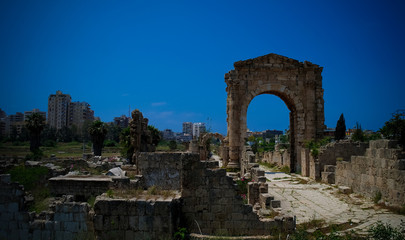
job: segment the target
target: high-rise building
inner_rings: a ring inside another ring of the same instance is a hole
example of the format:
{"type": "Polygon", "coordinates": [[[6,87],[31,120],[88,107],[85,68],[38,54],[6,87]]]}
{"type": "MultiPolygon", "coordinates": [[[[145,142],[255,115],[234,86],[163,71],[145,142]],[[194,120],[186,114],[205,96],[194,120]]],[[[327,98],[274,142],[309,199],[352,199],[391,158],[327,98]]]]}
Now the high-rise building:
{"type": "Polygon", "coordinates": [[[175,138],[175,133],[170,129],[166,129],[163,131],[161,131],[161,133],[163,140],[174,140],[175,138]]]}
{"type": "Polygon", "coordinates": [[[5,111],[3,111],[0,107],[0,119],[3,119],[7,117],[7,113],[6,115],[5,111]]]}
{"type": "Polygon", "coordinates": [[[130,117],[128,117],[124,115],[120,116],[122,117],[115,117],[114,120],[114,124],[121,127],[121,128],[125,128],[129,126],[130,117]]]}
{"type": "Polygon", "coordinates": [[[8,136],[7,126],[8,120],[7,115],[1,108],[0,110],[0,137],[3,137],[8,136]]]}
{"type": "Polygon", "coordinates": [[[68,125],[69,117],[68,119],[69,112],[69,108],[71,101],[71,96],[68,94],[64,94],[60,91],[57,91],[56,94],[51,94],[48,98],[48,124],[52,127],[58,129],[60,129],[68,125]]]}
{"type": "Polygon", "coordinates": [[[193,132],[192,132],[193,134],[193,138],[199,138],[202,133],[206,132],[206,130],[205,123],[194,123],[193,126],[193,132]]]}
{"type": "Polygon", "coordinates": [[[22,130],[25,125],[24,116],[24,114],[20,112],[15,113],[17,114],[10,115],[7,117],[6,126],[5,124],[6,129],[6,133],[7,132],[10,134],[14,127],[14,130],[15,128],[17,134],[21,134],[22,130]]]}
{"type": "Polygon", "coordinates": [[[192,135],[193,133],[193,123],[191,122],[183,122],[183,131],[181,131],[185,134],[189,134],[192,135]]]}
{"type": "Polygon", "coordinates": [[[94,121],[94,111],[90,109],[90,105],[86,102],[72,102],[69,104],[68,121],[68,126],[71,127],[74,125],[80,130],[83,126],[86,121],[94,121]]]}
{"type": "Polygon", "coordinates": [[[46,112],[43,112],[38,109],[35,109],[35,108],[31,111],[25,111],[24,114],[24,121],[28,119],[28,116],[32,115],[34,113],[38,113],[44,117],[45,120],[46,118],[46,112]]]}

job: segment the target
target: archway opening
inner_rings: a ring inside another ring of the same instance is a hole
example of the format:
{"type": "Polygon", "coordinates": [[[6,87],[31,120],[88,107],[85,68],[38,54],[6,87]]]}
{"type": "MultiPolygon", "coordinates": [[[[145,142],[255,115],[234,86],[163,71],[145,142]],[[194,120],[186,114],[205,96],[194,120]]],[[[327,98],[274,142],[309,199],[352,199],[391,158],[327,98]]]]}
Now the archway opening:
{"type": "Polygon", "coordinates": [[[291,164],[291,160],[294,154],[291,148],[294,144],[291,140],[293,139],[294,126],[290,126],[293,121],[291,112],[289,108],[293,108],[289,103],[272,93],[258,95],[253,98],[248,107],[247,116],[247,132],[246,134],[247,144],[250,145],[253,151],[256,155],[256,159],[259,161],[280,166],[287,170],[288,165],[288,171],[291,164]]]}

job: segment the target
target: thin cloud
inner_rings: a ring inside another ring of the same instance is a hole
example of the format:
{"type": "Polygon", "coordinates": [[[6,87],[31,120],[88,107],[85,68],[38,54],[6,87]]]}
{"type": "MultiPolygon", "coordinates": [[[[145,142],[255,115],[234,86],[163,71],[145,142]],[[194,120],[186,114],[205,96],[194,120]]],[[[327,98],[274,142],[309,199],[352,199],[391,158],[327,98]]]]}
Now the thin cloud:
{"type": "Polygon", "coordinates": [[[163,106],[167,104],[166,102],[155,102],[150,104],[152,105],[151,106],[155,107],[159,106],[163,106]]]}

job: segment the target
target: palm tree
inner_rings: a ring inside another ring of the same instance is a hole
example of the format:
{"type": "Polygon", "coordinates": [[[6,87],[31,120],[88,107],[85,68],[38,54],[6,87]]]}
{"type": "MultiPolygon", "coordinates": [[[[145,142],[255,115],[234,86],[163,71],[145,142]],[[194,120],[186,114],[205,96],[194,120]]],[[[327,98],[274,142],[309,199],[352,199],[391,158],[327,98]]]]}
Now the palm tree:
{"type": "Polygon", "coordinates": [[[26,123],[26,127],[29,131],[30,135],[30,151],[35,152],[39,150],[40,144],[40,135],[45,126],[45,122],[46,120],[41,114],[37,113],[33,113],[27,117],[26,123]]]}
{"type": "Polygon", "coordinates": [[[88,131],[91,137],[91,139],[93,143],[93,147],[94,155],[97,156],[101,156],[103,146],[106,134],[107,134],[107,129],[104,123],[98,120],[91,123],[88,129],[88,131]]]}

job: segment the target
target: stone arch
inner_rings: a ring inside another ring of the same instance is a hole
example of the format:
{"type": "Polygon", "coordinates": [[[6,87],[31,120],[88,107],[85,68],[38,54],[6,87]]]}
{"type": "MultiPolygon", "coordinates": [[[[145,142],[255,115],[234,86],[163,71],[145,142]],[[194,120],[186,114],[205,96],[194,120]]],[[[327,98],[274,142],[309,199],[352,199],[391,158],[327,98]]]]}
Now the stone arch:
{"type": "Polygon", "coordinates": [[[227,85],[227,114],[229,150],[229,154],[230,162],[228,168],[240,168],[247,127],[247,110],[250,103],[256,96],[263,94],[271,94],[279,97],[287,106],[290,111],[291,151],[291,171],[300,170],[301,166],[300,157],[300,153],[305,139],[317,139],[323,137],[324,123],[324,105],[321,73],[323,68],[317,65],[307,62],[302,63],[296,60],[275,54],[271,54],[256,58],[237,62],[234,65],[235,69],[225,75],[225,81],[227,85]]]}
{"type": "MultiPolygon", "coordinates": [[[[205,133],[201,136],[199,145],[200,153],[200,160],[207,160],[207,158],[209,154],[209,150],[207,147],[207,141],[212,138],[214,137],[215,138],[220,139],[221,142],[224,143],[224,137],[222,134],[216,133],[205,133]]],[[[224,154],[220,153],[221,157],[224,154]]]]}

